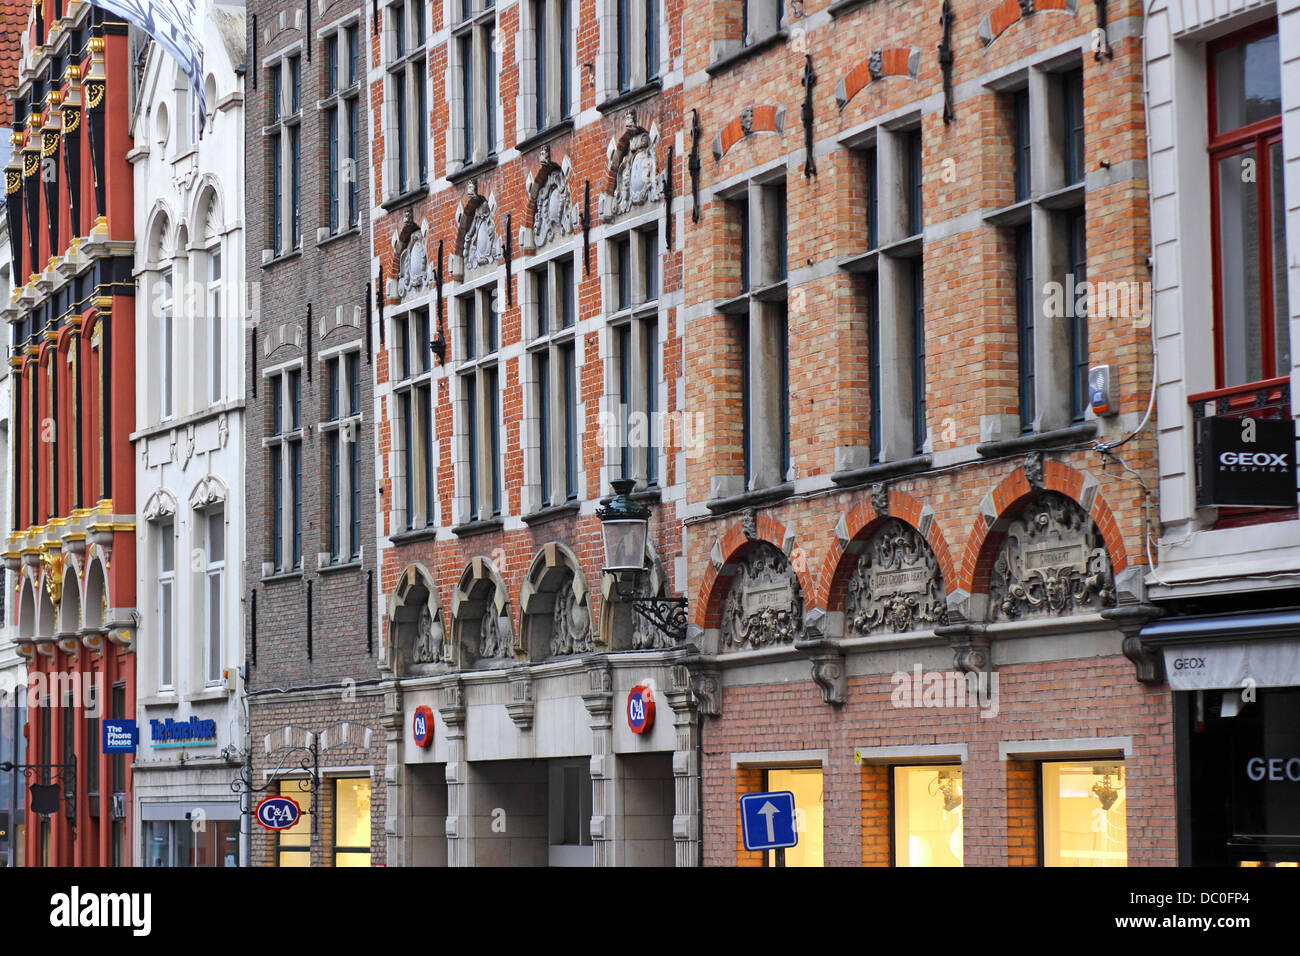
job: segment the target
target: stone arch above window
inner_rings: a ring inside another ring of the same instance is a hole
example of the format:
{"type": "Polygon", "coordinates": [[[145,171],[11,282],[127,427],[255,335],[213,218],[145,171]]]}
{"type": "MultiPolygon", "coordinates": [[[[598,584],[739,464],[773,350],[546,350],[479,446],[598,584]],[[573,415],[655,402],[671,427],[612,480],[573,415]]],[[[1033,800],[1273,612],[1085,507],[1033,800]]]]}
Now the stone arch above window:
{"type": "Polygon", "coordinates": [[[164,262],[172,257],[174,249],[172,231],[172,216],[165,203],[160,205],[153,211],[146,235],[146,267],[158,268],[164,262]]]}
{"type": "Polygon", "coordinates": [[[945,623],[947,618],[946,597],[940,564],[927,540],[917,529],[897,518],[886,518],[863,543],[849,579],[844,609],[846,634],[858,636],[886,632],[900,633],[931,628],[945,623]]]}
{"type": "Polygon", "coordinates": [[[724,603],[721,624],[719,653],[726,653],[794,643],[802,635],[804,612],[803,591],[794,568],[784,553],[766,542],[757,541],[735,560],[737,567],[724,603]]]}
{"type": "Polygon", "coordinates": [[[218,183],[212,178],[205,177],[196,199],[191,215],[192,220],[197,224],[196,233],[198,242],[205,248],[218,241],[225,230],[222,202],[218,183]]]}
{"type": "Polygon", "coordinates": [[[1006,522],[989,577],[988,619],[992,621],[1093,612],[1116,606],[1116,593],[1111,560],[1100,532],[1087,511],[1069,497],[1054,491],[1042,490],[1006,522]]]}
{"type": "Polygon", "coordinates": [[[146,522],[157,523],[171,518],[176,514],[178,507],[177,499],[171,492],[164,489],[157,489],[149,496],[141,512],[146,522]]]}
{"type": "Polygon", "coordinates": [[[198,511],[203,511],[210,508],[219,509],[225,504],[228,496],[228,489],[225,483],[219,476],[209,474],[198,481],[190,495],[189,502],[191,509],[198,511]]]}
{"type": "Polygon", "coordinates": [[[630,212],[637,207],[663,200],[663,177],[658,168],[657,150],[660,134],[657,123],[652,122],[648,130],[640,125],[635,111],[629,111],[625,116],[623,132],[617,137],[611,138],[606,151],[608,167],[607,192],[600,200],[600,216],[603,221],[609,222],[630,212]]]}
{"type": "Polygon", "coordinates": [[[387,652],[387,667],[398,677],[441,672],[456,662],[452,643],[448,637],[433,575],[424,565],[418,563],[407,566],[388,604],[389,636],[387,652]]]}
{"type": "Polygon", "coordinates": [[[498,203],[494,193],[485,198],[480,195],[476,181],[471,181],[468,194],[458,207],[455,215],[456,233],[456,254],[451,257],[448,268],[452,278],[461,279],[467,274],[496,264],[502,257],[503,249],[495,218],[498,203]]]}
{"type": "Polygon", "coordinates": [[[451,607],[453,626],[454,646],[463,667],[487,667],[514,664],[515,646],[508,589],[490,560],[484,557],[475,557],[466,567],[453,594],[451,607]]]}
{"type": "Polygon", "coordinates": [[[573,234],[580,220],[579,210],[573,199],[571,185],[572,164],[566,155],[558,164],[552,160],[549,146],[541,146],[538,166],[529,172],[525,185],[527,200],[528,224],[520,231],[520,248],[522,252],[531,253],[557,239],[573,234]]]}
{"type": "Polygon", "coordinates": [[[592,652],[595,648],[586,578],[575,556],[563,545],[552,542],[543,547],[532,562],[520,595],[520,605],[524,647],[530,660],[536,662],[548,659],[592,652]]]}

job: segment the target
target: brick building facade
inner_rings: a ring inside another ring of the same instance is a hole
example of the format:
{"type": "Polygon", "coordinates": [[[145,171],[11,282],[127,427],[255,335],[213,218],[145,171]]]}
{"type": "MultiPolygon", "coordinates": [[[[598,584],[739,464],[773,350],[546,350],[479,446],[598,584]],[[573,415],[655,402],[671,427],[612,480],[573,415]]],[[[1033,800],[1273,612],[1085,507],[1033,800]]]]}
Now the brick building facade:
{"type": "Polygon", "coordinates": [[[683,5],[675,0],[531,0],[386,5],[369,96],[375,107],[372,274],[384,280],[376,369],[377,466],[386,674],[394,678],[389,722],[390,863],[625,865],[691,863],[695,854],[694,709],[685,685],[673,688],[672,642],[603,595],[598,502],[625,471],[660,513],[647,550],[647,589],[680,595],[686,585],[676,518],[684,504],[686,455],[681,441],[682,363],[683,5]],[[660,719],[647,735],[632,734],[622,713],[630,689],[639,683],[659,690],[660,719]],[[420,712],[432,726],[426,748],[413,741],[412,723],[420,712]]]}
{"type": "Polygon", "coordinates": [[[131,52],[126,24],[85,3],[33,6],[24,31],[16,88],[8,92],[13,112],[12,157],[6,168],[7,216],[17,282],[2,315],[14,331],[10,365],[14,457],[11,482],[13,524],[4,563],[17,577],[12,610],[19,652],[28,662],[26,765],[36,765],[34,783],[53,786],[42,808],[28,802],[25,865],[126,865],[130,863],[132,780],[130,756],[102,754],[98,731],[101,719],[134,717],[136,692],[135,479],[130,435],[134,428],[135,338],[132,171],[128,163],[131,52]]]}
{"type": "Polygon", "coordinates": [[[1155,444],[1145,421],[1152,382],[1150,317],[1143,303],[1149,249],[1139,3],[970,1],[949,3],[857,2],[780,4],[711,5],[685,21],[685,112],[699,114],[700,222],[685,229],[685,404],[703,415],[704,456],[689,467],[686,518],[691,609],[701,656],[692,673],[708,719],[704,732],[704,863],[762,865],[765,857],[740,847],[737,794],[790,788],[801,811],[801,848],[789,851],[790,864],[1170,864],[1176,862],[1171,703],[1139,682],[1126,642],[1151,612],[1144,595],[1155,444]],[[1109,366],[1110,395],[1092,396],[1091,366],[1109,366]]]}
{"type": "Polygon", "coordinates": [[[364,89],[376,43],[365,6],[358,3],[299,4],[250,2],[247,7],[250,60],[246,117],[246,233],[248,293],[246,452],[247,526],[244,578],[249,741],[246,771],[258,797],[282,788],[310,810],[294,829],[276,836],[254,825],[249,859],[253,865],[382,865],[384,784],[376,609],[373,391],[370,337],[371,289],[366,267],[370,170],[363,157],[373,113],[364,89]],[[320,777],[315,792],[300,790],[304,756],[320,777]],[[278,768],[300,780],[272,780],[278,768]]]}

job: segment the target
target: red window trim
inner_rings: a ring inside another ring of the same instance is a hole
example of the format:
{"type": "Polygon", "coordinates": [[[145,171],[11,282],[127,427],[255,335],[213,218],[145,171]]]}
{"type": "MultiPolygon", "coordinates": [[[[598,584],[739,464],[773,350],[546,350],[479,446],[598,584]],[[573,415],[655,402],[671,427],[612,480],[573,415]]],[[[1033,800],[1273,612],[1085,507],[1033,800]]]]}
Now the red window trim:
{"type": "Polygon", "coordinates": [[[1213,326],[1216,389],[1224,389],[1226,377],[1223,308],[1221,295],[1223,272],[1220,231],[1218,163],[1225,158],[1254,149],[1256,161],[1257,222],[1261,293],[1260,327],[1263,372],[1267,381],[1276,367],[1275,321],[1273,296],[1272,191],[1271,146],[1282,139],[1282,114],[1222,134],[1218,133],[1217,81],[1215,61],[1217,53],[1278,33],[1276,20],[1270,19],[1206,44],[1208,147],[1210,174],[1213,326]]]}

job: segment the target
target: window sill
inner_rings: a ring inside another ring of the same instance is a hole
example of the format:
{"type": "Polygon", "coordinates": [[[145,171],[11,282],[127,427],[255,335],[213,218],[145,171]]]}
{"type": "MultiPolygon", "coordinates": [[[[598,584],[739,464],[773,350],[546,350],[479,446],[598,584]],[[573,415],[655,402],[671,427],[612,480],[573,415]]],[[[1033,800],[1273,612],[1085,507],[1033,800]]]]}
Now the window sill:
{"type": "Polygon", "coordinates": [[[1044,194],[1036,198],[1037,203],[1045,208],[1059,210],[1075,208],[1085,204],[1086,188],[1082,181],[1044,194]]]}
{"type": "Polygon", "coordinates": [[[301,579],[303,575],[302,569],[295,569],[293,570],[275,572],[269,575],[263,575],[261,579],[263,584],[275,583],[297,579],[301,579]]]}
{"type": "Polygon", "coordinates": [[[830,478],[834,484],[843,487],[861,484],[901,475],[925,471],[933,466],[933,458],[929,455],[922,455],[900,460],[876,463],[865,467],[833,473],[830,478]]]}
{"type": "Polygon", "coordinates": [[[663,83],[661,78],[655,78],[640,87],[616,94],[597,104],[596,108],[601,114],[605,115],[636,103],[662,91],[663,83]]]}
{"type": "Polygon", "coordinates": [[[842,16],[855,9],[871,1],[872,0],[838,0],[829,7],[827,12],[833,19],[842,16]]]}
{"type": "Polygon", "coordinates": [[[459,170],[447,174],[446,179],[453,185],[457,185],[476,176],[496,168],[498,164],[498,159],[495,154],[474,163],[462,166],[459,170]]]}
{"type": "Polygon", "coordinates": [[[792,483],[787,482],[782,484],[763,489],[748,492],[727,498],[717,499],[706,502],[706,508],[711,512],[716,515],[748,507],[777,502],[791,496],[795,490],[792,483]]]}
{"type": "Polygon", "coordinates": [[[300,247],[280,255],[264,260],[261,265],[263,269],[268,269],[301,257],[302,251],[300,247]]]}
{"type": "Polygon", "coordinates": [[[1029,222],[1034,201],[1030,198],[1019,201],[1009,206],[1001,208],[985,214],[983,218],[986,224],[997,227],[1016,227],[1029,222]]]}
{"type": "Polygon", "coordinates": [[[503,528],[503,518],[497,518],[478,520],[452,527],[452,533],[460,537],[467,537],[499,531],[503,528]]]}
{"type": "Polygon", "coordinates": [[[872,249],[866,252],[856,255],[842,257],[837,264],[840,269],[852,273],[868,274],[878,271],[879,249],[872,249]]]}
{"type": "Polygon", "coordinates": [[[785,41],[788,33],[783,29],[779,29],[770,35],[723,56],[706,67],[706,71],[712,78],[734,67],[785,41]]]}
{"type": "Polygon", "coordinates": [[[231,695],[230,689],[224,686],[212,686],[207,687],[203,690],[188,697],[188,702],[193,703],[199,703],[222,700],[227,700],[231,695]]]}
{"type": "Polygon", "coordinates": [[[362,569],[362,563],[358,558],[344,563],[332,563],[320,566],[316,569],[319,575],[326,575],[338,572],[354,571],[358,571],[362,569]]]}
{"type": "Polygon", "coordinates": [[[574,125],[573,117],[569,117],[561,120],[556,123],[517,142],[515,147],[518,152],[524,153],[542,145],[566,133],[572,132],[574,125]]]}
{"type": "Polygon", "coordinates": [[[138,706],[150,708],[177,707],[182,703],[179,698],[172,694],[141,698],[137,702],[138,706]]]}
{"type": "Polygon", "coordinates": [[[918,234],[881,245],[877,251],[880,255],[886,255],[897,258],[911,258],[922,254],[924,242],[922,234],[918,234]]]}
{"type": "Polygon", "coordinates": [[[551,521],[574,516],[580,511],[580,502],[572,501],[561,505],[548,507],[522,517],[522,521],[527,525],[531,526],[543,524],[551,521]]]}
{"type": "Polygon", "coordinates": [[[429,540],[435,540],[438,529],[435,525],[423,528],[405,530],[389,536],[390,543],[399,546],[429,540]]]}
{"type": "Polygon", "coordinates": [[[390,212],[397,208],[429,194],[429,186],[426,182],[404,192],[388,198],[381,202],[381,208],[390,212]]]}
{"type": "Polygon", "coordinates": [[[984,458],[997,458],[1015,454],[1020,452],[1046,448],[1062,444],[1073,444],[1094,438],[1098,430],[1097,422],[1085,422],[1080,424],[1000,441],[982,443],[977,446],[977,453],[984,458]]]}
{"type": "Polygon", "coordinates": [[[316,243],[318,249],[328,246],[345,239],[360,236],[361,232],[359,224],[330,235],[316,243]]]}

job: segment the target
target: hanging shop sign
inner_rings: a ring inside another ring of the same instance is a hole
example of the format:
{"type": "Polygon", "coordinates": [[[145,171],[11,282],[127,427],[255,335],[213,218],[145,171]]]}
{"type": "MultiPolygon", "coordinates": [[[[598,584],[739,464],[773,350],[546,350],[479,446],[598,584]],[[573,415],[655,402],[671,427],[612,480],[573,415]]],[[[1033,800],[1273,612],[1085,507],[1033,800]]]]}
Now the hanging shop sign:
{"type": "Polygon", "coordinates": [[[1295,508],[1297,501],[1296,443],[1294,422],[1290,419],[1206,418],[1198,421],[1198,505],[1295,508]]]}
{"type": "Polygon", "coordinates": [[[299,804],[291,798],[283,796],[268,796],[259,802],[255,811],[255,817],[258,823],[266,829],[278,831],[288,829],[298,822],[302,812],[299,804]]]}
{"type": "Polygon", "coordinates": [[[196,746],[215,746],[217,733],[215,719],[200,719],[191,715],[188,721],[179,721],[169,718],[162,720],[150,719],[151,744],[153,748],[196,746]]]}
{"type": "Polygon", "coordinates": [[[651,688],[645,685],[635,685],[629,693],[627,703],[627,719],[629,727],[634,734],[643,735],[649,732],[653,727],[655,715],[655,706],[653,692],[651,688]]]}
{"type": "Polygon", "coordinates": [[[432,710],[427,706],[421,705],[415,710],[412,722],[412,737],[417,747],[426,748],[432,743],[434,734],[434,720],[432,710]]]}
{"type": "Polygon", "coordinates": [[[101,722],[101,751],[105,754],[135,754],[139,740],[137,725],[135,719],[106,719],[101,722]]]}

